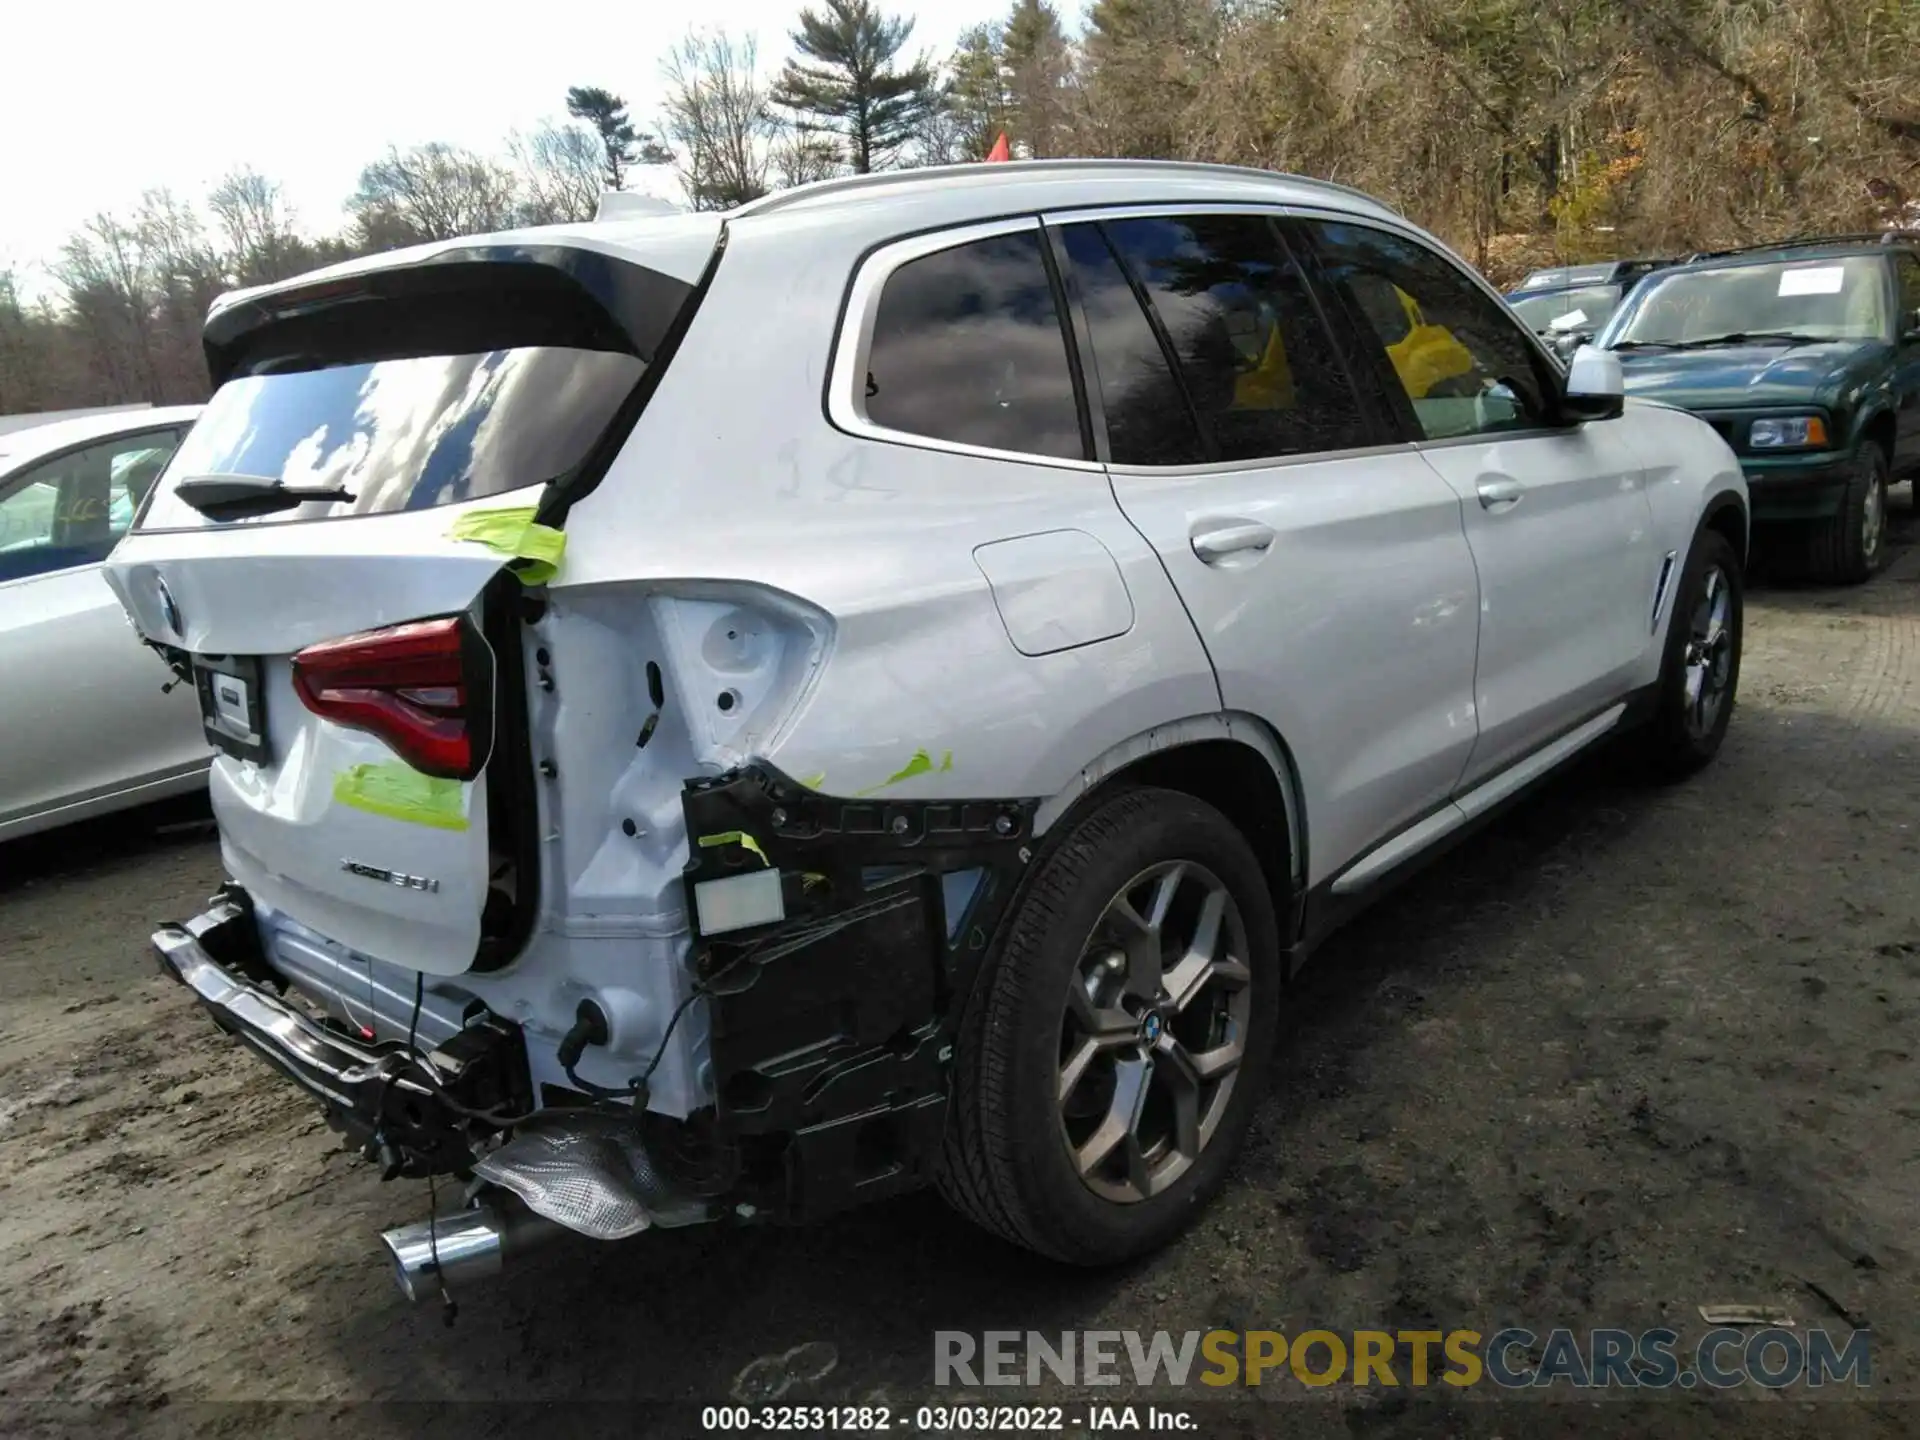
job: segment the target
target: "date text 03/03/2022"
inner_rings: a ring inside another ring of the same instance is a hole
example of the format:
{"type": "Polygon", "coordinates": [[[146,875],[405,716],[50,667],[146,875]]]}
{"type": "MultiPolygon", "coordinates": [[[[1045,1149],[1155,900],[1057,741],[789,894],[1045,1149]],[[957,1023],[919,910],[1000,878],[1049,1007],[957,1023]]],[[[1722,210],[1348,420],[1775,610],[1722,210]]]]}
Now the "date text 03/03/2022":
{"type": "Polygon", "coordinates": [[[783,1405],[759,1406],[709,1406],[702,1409],[702,1429],[711,1432],[802,1432],[838,1434],[893,1432],[928,1434],[1047,1433],[1072,1429],[1083,1432],[1114,1431],[1196,1432],[1200,1427],[1188,1410],[1146,1404],[1046,1405],[955,1404],[901,1408],[867,1405],[843,1406],[783,1405]]]}

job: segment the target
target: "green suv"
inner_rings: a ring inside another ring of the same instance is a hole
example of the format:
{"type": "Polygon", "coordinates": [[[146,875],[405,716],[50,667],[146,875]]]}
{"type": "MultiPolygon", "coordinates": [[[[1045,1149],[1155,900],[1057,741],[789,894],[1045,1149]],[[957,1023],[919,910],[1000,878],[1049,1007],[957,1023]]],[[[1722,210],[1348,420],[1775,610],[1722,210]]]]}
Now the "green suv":
{"type": "Polygon", "coordinates": [[[1804,240],[1702,255],[1648,277],[1630,293],[1595,342],[1619,355],[1629,393],[1691,411],[1714,426],[1739,455],[1749,486],[1753,525],[1797,533],[1804,567],[1821,579],[1856,584],[1877,571],[1885,555],[1886,487],[1896,480],[1920,477],[1920,231],[1804,240]]]}

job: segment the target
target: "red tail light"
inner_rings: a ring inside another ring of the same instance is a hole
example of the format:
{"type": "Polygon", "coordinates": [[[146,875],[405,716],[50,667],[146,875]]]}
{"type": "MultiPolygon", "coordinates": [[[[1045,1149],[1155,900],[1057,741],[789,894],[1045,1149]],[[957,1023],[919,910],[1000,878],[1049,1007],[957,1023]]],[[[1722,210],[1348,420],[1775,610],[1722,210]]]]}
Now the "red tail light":
{"type": "Polygon", "coordinates": [[[473,778],[487,761],[491,740],[492,654],[465,617],[449,617],[387,627],[313,645],[292,658],[293,686],[307,708],[317,715],[380,737],[414,768],[428,775],[465,780],[473,778]]]}

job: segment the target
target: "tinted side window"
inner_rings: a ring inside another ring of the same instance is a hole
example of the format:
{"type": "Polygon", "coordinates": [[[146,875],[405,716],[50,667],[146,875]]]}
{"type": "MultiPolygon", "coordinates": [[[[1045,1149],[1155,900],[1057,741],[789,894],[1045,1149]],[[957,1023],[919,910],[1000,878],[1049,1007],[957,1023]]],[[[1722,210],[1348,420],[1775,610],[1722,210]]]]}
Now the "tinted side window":
{"type": "Polygon", "coordinates": [[[1230,461],[1355,448],[1375,439],[1310,298],[1304,279],[1266,221],[1254,215],[1122,219],[1105,226],[1116,252],[1142,284],[1176,354],[1188,394],[1221,459],[1230,461]]]}
{"type": "Polygon", "coordinates": [[[865,387],[865,412],[872,423],[902,432],[986,448],[1068,459],[1085,458],[1078,409],[1060,320],[1037,229],[978,240],[908,261],[888,276],[877,308],[865,387]]]}
{"type": "Polygon", "coordinates": [[[0,483],[0,582],[101,562],[131,525],[135,513],[179,444],[179,431],[163,430],[118,437],[44,461],[0,483]]]}
{"type": "Polygon", "coordinates": [[[1920,325],[1920,259],[1909,253],[1903,253],[1898,257],[1899,303],[1899,331],[1903,333],[1920,325]]]}
{"type": "Polygon", "coordinates": [[[1306,227],[1314,237],[1329,279],[1347,302],[1365,343],[1397,381],[1425,438],[1433,439],[1538,426],[1548,423],[1545,383],[1538,359],[1522,328],[1444,258],[1409,240],[1364,226],[1313,222],[1306,227]]]}
{"type": "Polygon", "coordinates": [[[1207,458],[1188,401],[1136,295],[1096,224],[1069,225],[1062,234],[1088,326],[1105,416],[1113,463],[1169,466],[1201,463],[1207,458]]]}

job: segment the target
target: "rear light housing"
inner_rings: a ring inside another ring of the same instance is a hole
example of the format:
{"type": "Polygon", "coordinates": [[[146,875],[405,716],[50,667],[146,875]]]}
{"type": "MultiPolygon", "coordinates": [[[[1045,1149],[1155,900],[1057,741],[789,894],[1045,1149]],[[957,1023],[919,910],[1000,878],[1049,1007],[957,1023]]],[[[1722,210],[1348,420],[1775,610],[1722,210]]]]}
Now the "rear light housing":
{"type": "Polygon", "coordinates": [[[471,781],[485,765],[491,751],[494,667],[491,649],[467,615],[417,621],[360,633],[310,646],[292,656],[292,683],[303,704],[317,716],[378,736],[415,770],[434,777],[471,781]]]}

